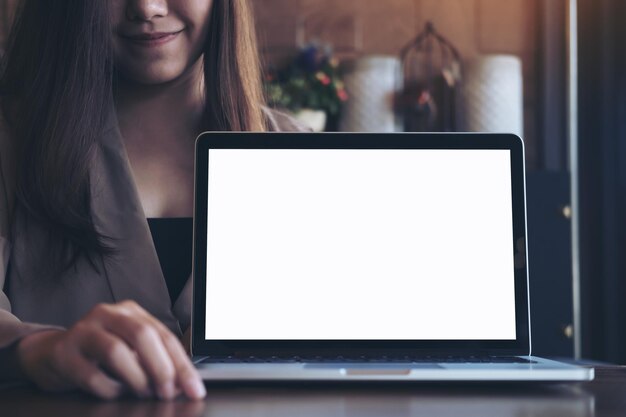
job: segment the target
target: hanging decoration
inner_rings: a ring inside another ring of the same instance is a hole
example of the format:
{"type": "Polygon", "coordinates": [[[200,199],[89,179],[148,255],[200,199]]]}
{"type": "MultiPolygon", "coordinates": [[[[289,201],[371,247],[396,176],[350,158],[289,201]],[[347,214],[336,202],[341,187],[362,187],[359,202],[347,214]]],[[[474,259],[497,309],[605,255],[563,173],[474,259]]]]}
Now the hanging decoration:
{"type": "Polygon", "coordinates": [[[456,48],[436,30],[432,22],[427,22],[424,30],[412,41],[401,50],[401,55],[403,74],[403,89],[398,98],[398,110],[404,121],[404,130],[416,132],[425,131],[441,132],[458,130],[460,114],[458,100],[461,78],[461,58],[456,48]]]}

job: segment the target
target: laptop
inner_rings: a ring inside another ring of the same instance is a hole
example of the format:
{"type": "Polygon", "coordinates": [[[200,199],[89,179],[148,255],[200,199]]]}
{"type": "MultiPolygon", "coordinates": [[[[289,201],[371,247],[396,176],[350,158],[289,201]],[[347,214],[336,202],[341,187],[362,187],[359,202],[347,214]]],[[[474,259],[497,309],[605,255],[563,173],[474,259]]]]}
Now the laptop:
{"type": "Polygon", "coordinates": [[[196,142],[192,332],[193,361],[205,381],[587,381],[593,379],[594,370],[532,356],[530,335],[525,196],[524,149],[521,138],[507,134],[223,133],[203,133],[196,142]]]}

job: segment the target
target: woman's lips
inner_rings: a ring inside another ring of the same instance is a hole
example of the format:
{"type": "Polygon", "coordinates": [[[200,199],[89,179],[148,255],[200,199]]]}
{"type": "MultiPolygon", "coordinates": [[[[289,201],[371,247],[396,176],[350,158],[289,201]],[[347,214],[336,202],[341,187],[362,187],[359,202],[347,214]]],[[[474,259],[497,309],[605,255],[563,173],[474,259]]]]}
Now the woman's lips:
{"type": "Polygon", "coordinates": [[[162,45],[171,41],[175,39],[183,30],[173,32],[162,32],[144,33],[128,35],[126,34],[119,35],[125,40],[137,45],[145,47],[153,47],[162,45]]]}

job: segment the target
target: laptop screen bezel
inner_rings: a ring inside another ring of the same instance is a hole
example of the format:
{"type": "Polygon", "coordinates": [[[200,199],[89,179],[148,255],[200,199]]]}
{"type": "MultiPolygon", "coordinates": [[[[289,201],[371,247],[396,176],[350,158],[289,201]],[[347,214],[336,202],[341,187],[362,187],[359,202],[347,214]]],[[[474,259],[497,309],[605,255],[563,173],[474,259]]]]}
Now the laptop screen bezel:
{"type": "Polygon", "coordinates": [[[205,132],[196,141],[195,192],[194,219],[192,330],[192,351],[194,355],[207,356],[239,355],[284,354],[294,355],[329,354],[341,355],[357,353],[395,352],[446,353],[507,354],[530,355],[530,338],[528,292],[528,269],[526,243],[526,221],[524,147],[522,139],[512,134],[460,133],[400,133],[392,134],[370,133],[280,133],[205,132]],[[486,149],[510,150],[511,160],[511,182],[513,213],[513,241],[510,245],[516,256],[516,266],[514,270],[516,334],[516,340],[206,340],[205,336],[207,236],[208,160],[210,149],[452,149],[457,150],[486,149]]]}

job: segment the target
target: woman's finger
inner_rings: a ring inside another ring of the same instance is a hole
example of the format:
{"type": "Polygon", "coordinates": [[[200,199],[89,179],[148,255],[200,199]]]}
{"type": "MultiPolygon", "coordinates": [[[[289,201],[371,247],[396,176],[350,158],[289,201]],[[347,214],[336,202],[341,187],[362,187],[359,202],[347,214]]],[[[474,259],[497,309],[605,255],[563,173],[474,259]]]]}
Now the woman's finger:
{"type": "Polygon", "coordinates": [[[90,326],[83,334],[80,344],[83,352],[88,358],[92,359],[98,363],[118,379],[123,382],[135,392],[135,394],[142,398],[147,398],[153,396],[150,386],[150,382],[146,373],[142,368],[138,360],[137,356],[122,339],[94,326],[90,326]]]}
{"type": "Polygon", "coordinates": [[[75,386],[100,398],[109,400],[117,398],[123,393],[123,385],[109,377],[92,362],[88,360],[78,352],[68,352],[64,357],[62,361],[58,361],[55,366],[59,367],[56,371],[60,373],[75,386]]]}
{"type": "Polygon", "coordinates": [[[203,399],[207,393],[203,383],[185,350],[180,342],[167,327],[143,309],[139,307],[135,312],[140,315],[152,323],[159,333],[168,352],[176,370],[176,379],[179,386],[187,397],[193,399],[203,399]]]}
{"type": "Polygon", "coordinates": [[[157,330],[152,323],[142,316],[121,308],[117,306],[103,306],[104,311],[98,313],[98,320],[105,329],[124,340],[137,354],[142,367],[149,377],[158,396],[163,399],[172,399],[175,395],[175,381],[176,371],[171,358],[157,330]]]}
{"type": "Polygon", "coordinates": [[[202,381],[178,339],[166,329],[161,332],[161,336],[173,362],[176,369],[176,378],[179,386],[187,397],[191,399],[200,399],[204,398],[206,394],[206,390],[202,381]]]}

